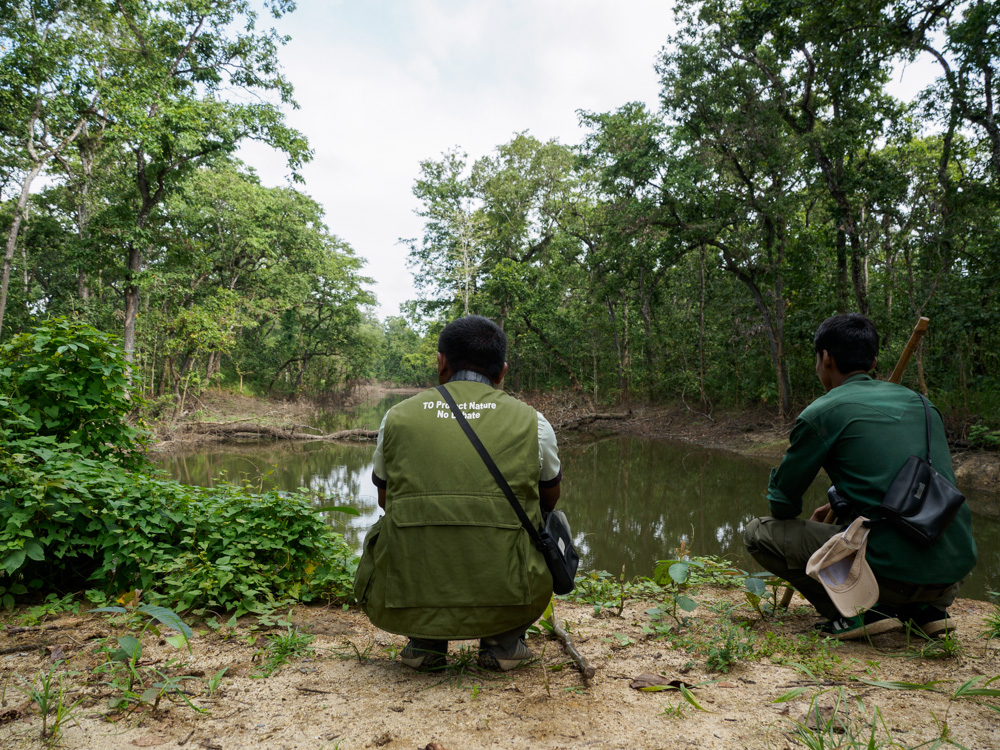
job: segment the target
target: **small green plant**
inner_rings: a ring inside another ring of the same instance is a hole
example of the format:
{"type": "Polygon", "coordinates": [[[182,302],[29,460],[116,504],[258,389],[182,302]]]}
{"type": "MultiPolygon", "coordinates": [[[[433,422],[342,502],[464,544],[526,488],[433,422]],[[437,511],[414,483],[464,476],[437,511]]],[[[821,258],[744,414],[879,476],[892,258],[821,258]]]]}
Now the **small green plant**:
{"type": "Polygon", "coordinates": [[[89,611],[121,616],[121,623],[127,628],[138,630],[138,635],[127,634],[118,636],[113,642],[106,638],[100,649],[107,660],[95,669],[95,673],[107,675],[107,685],[113,690],[108,706],[114,710],[135,709],[142,705],[149,705],[155,710],[163,696],[177,696],[195,710],[199,710],[187,698],[181,689],[181,681],[194,678],[169,676],[168,671],[173,662],[169,660],[162,671],[140,663],[143,650],[142,641],[147,631],[160,636],[159,624],[177,632],[177,635],[165,637],[164,641],[178,649],[185,648],[191,653],[190,641],[193,635],[189,626],[173,611],[156,605],[138,604],[139,592],[132,592],[129,606],[104,607],[89,611]]]}
{"type": "Polygon", "coordinates": [[[959,657],[962,653],[962,644],[951,630],[932,638],[927,636],[920,631],[908,626],[906,634],[908,646],[912,653],[919,658],[932,659],[946,659],[959,657]]]}
{"type": "Polygon", "coordinates": [[[663,706],[662,714],[669,717],[678,719],[685,718],[684,710],[686,705],[683,699],[676,702],[678,703],[668,703],[663,706]]]}
{"type": "Polygon", "coordinates": [[[875,750],[901,747],[893,738],[878,708],[873,708],[868,719],[868,710],[860,698],[850,701],[841,687],[834,692],[833,710],[822,710],[819,698],[830,691],[821,691],[811,699],[805,720],[789,720],[792,729],[786,734],[790,739],[809,750],[875,750]]]}
{"type": "Polygon", "coordinates": [[[51,617],[66,613],[78,613],[80,609],[80,604],[73,593],[60,597],[54,593],[49,593],[41,604],[29,607],[22,619],[25,625],[36,625],[51,617]]]}
{"type": "Polygon", "coordinates": [[[315,638],[312,634],[302,633],[289,624],[286,632],[267,636],[268,645],[254,655],[263,659],[261,665],[251,676],[255,678],[264,678],[269,677],[277,672],[286,664],[292,660],[304,657],[313,653],[311,645],[315,638]]]}
{"type": "MultiPolygon", "coordinates": [[[[1000,682],[1000,676],[995,676],[990,678],[976,677],[966,681],[952,691],[949,697],[951,701],[968,700],[1000,713],[1000,702],[985,699],[1000,699],[1000,689],[988,687],[993,683],[1000,682]]],[[[860,680],[860,682],[882,688],[894,690],[925,690],[949,695],[947,691],[938,686],[951,681],[939,680],[932,681],[925,683],[914,683],[895,681],[860,680]]]]}
{"type": "Polygon", "coordinates": [[[578,576],[575,590],[565,598],[575,602],[592,604],[594,608],[594,616],[598,616],[605,611],[614,612],[615,616],[620,616],[628,600],[639,600],[658,599],[662,597],[662,588],[649,578],[643,577],[626,580],[623,567],[622,573],[616,577],[606,571],[592,571],[578,576]]]}
{"type": "Polygon", "coordinates": [[[635,644],[635,641],[630,637],[624,634],[613,632],[610,637],[602,637],[601,639],[603,642],[611,644],[612,649],[618,650],[626,648],[635,644]]]}
{"type": "Polygon", "coordinates": [[[62,662],[56,661],[50,665],[48,671],[42,671],[37,674],[30,684],[25,681],[25,687],[20,689],[30,701],[37,705],[42,718],[41,735],[42,741],[55,742],[59,740],[64,726],[73,719],[75,710],[83,700],[82,697],[71,703],[66,701],[66,694],[61,675],[56,680],[56,672],[62,662]],[[52,713],[56,714],[50,724],[49,717],[52,713]]]}
{"type": "Polygon", "coordinates": [[[685,612],[690,612],[697,608],[698,602],[685,594],[691,586],[692,569],[697,569],[703,565],[697,560],[669,560],[658,562],[654,574],[654,581],[664,587],[667,600],[664,606],[647,610],[647,614],[656,619],[660,619],[664,615],[669,615],[677,625],[682,626],[686,623],[687,619],[678,614],[678,610],[685,612]]]}
{"type": "Polygon", "coordinates": [[[1000,638],[1000,602],[994,601],[992,610],[984,618],[983,623],[985,627],[981,634],[987,641],[987,650],[991,641],[1000,638]]]}
{"type": "Polygon", "coordinates": [[[784,582],[770,573],[764,572],[751,575],[746,577],[743,582],[744,595],[749,603],[763,619],[769,616],[773,616],[778,611],[779,601],[779,592],[784,582]]]}
{"type": "Polygon", "coordinates": [[[206,689],[208,697],[213,697],[221,686],[223,677],[228,669],[230,667],[226,666],[217,672],[212,676],[206,679],[206,689]]]}
{"type": "Polygon", "coordinates": [[[968,435],[968,439],[971,446],[991,450],[995,450],[1000,449],[1000,430],[990,429],[987,425],[976,424],[969,427],[968,435]]]}
{"type": "Polygon", "coordinates": [[[752,635],[744,626],[734,623],[727,619],[720,619],[709,640],[706,668],[715,672],[727,673],[734,664],[743,659],[752,658],[754,654],[754,639],[752,635]]]}
{"type": "Polygon", "coordinates": [[[346,653],[348,658],[353,658],[357,660],[359,664],[363,664],[371,659],[376,645],[374,640],[370,640],[365,644],[363,648],[358,646],[352,639],[344,639],[342,647],[336,650],[341,653],[346,653]]]}

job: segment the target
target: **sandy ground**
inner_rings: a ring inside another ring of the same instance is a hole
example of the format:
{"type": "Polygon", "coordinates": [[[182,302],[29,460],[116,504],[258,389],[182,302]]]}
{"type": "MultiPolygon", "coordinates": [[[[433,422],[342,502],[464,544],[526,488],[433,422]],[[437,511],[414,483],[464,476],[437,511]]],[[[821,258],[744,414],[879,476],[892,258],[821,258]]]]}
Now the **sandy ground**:
{"type": "MultiPolygon", "coordinates": [[[[864,641],[804,647],[798,635],[810,632],[815,618],[797,597],[789,614],[765,621],[746,607],[735,609],[732,620],[746,622],[756,642],[756,654],[739,659],[728,673],[708,672],[703,654],[689,651],[678,637],[659,637],[642,632],[651,623],[647,602],[629,602],[620,616],[585,605],[556,602],[556,612],[597,674],[586,685],[557,640],[536,634],[528,639],[538,661],[507,674],[479,671],[472,659],[474,642],[452,643],[450,666],[440,673],[417,673],[395,658],[406,639],[375,630],[360,612],[329,608],[295,608],[290,618],[298,632],[314,634],[310,653],[289,662],[269,678],[256,678],[268,632],[251,632],[249,621],[221,634],[203,630],[194,637],[191,656],[147,633],[141,665],[175,676],[190,675],[182,684],[200,713],[177,699],[163,698],[155,711],[147,703],[131,711],[109,710],[107,701],[122,694],[93,669],[104,662],[100,643],[124,632],[96,615],[62,617],[33,630],[1,636],[0,679],[4,686],[0,720],[0,748],[42,748],[40,711],[18,689],[60,657],[67,700],[83,699],[62,731],[59,747],[92,750],[139,747],[320,749],[379,748],[414,750],[438,744],[444,748],[796,748],[795,728],[809,724],[809,703],[814,697],[829,719],[841,701],[837,720],[856,727],[870,722],[876,707],[880,713],[879,734],[911,749],[945,734],[969,749],[1000,748],[1000,713],[952,694],[964,681],[1000,676],[1000,644],[980,637],[990,605],[962,599],[953,607],[959,656],[935,659],[919,655],[923,640],[892,632],[864,641]],[[685,682],[703,711],[694,709],[676,690],[653,692],[635,689],[641,677],[685,682]],[[939,682],[939,691],[895,690],[861,681],[939,682]],[[207,679],[227,668],[215,694],[208,694],[207,679]],[[775,700],[796,689],[802,694],[784,703],[775,700]]],[[[709,640],[722,626],[714,602],[740,603],[737,591],[703,590],[695,595],[702,603],[681,633],[709,640]]]]}

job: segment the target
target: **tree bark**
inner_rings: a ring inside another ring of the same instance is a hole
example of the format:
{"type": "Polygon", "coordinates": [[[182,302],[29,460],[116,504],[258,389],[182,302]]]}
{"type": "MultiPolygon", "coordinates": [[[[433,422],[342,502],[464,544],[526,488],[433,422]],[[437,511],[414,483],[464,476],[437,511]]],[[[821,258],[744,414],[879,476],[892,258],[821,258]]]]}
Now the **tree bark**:
{"type": "Polygon", "coordinates": [[[8,232],[2,269],[0,276],[0,332],[1,334],[7,305],[10,275],[13,258],[21,225],[28,213],[28,202],[32,183],[42,169],[43,163],[38,161],[27,173],[22,184],[22,189],[16,205],[12,222],[8,232]]]}

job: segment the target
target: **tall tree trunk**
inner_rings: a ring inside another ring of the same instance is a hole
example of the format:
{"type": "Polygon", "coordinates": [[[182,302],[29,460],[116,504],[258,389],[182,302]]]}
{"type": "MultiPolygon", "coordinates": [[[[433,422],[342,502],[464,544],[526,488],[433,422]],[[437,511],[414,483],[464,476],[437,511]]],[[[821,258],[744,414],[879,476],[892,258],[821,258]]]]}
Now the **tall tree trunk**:
{"type": "Polygon", "coordinates": [[[42,168],[42,163],[38,161],[28,172],[25,176],[12,221],[8,233],[2,269],[0,276],[0,332],[1,334],[7,305],[11,267],[19,233],[22,222],[27,218],[30,187],[42,168]]]}
{"type": "Polygon", "coordinates": [[[848,288],[847,238],[838,214],[838,225],[836,231],[836,281],[837,311],[842,314],[849,311],[847,287],[848,288]]]}
{"type": "Polygon", "coordinates": [[[129,250],[127,280],[125,291],[125,313],[123,343],[124,357],[127,363],[132,363],[136,346],[136,324],[140,298],[138,282],[138,276],[142,269],[142,254],[134,243],[130,243],[129,250]]]}

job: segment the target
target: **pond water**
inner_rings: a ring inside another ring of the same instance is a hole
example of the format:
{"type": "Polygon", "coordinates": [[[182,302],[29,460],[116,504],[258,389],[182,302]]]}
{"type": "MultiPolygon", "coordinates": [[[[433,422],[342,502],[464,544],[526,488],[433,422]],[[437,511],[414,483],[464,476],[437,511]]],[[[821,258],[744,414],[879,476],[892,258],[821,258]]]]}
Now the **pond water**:
{"type": "MultiPolygon", "coordinates": [[[[719,555],[750,571],[759,570],[742,546],[742,530],[753,517],[766,513],[765,491],[770,465],[724,451],[706,449],[684,443],[613,436],[563,434],[559,436],[564,478],[560,508],[568,513],[584,570],[606,570],[617,575],[624,569],[626,576],[650,575],[657,561],[671,558],[682,543],[695,555],[719,555]]],[[[304,486],[360,511],[358,518],[330,512],[330,522],[359,551],[366,530],[381,514],[371,480],[373,443],[355,444],[255,442],[212,447],[195,452],[160,455],[159,462],[174,478],[189,484],[210,486],[221,481],[248,481],[259,487],[290,490],[304,486]]],[[[1000,518],[976,510],[998,507],[996,498],[967,493],[974,512],[973,527],[980,554],[979,564],[964,585],[961,595],[984,600],[990,591],[1000,591],[1000,518]]],[[[361,407],[352,417],[331,417],[324,429],[377,428],[383,412],[402,397],[395,396],[361,407]]],[[[824,502],[828,480],[820,476],[808,493],[805,505],[813,508],[824,502]]]]}

